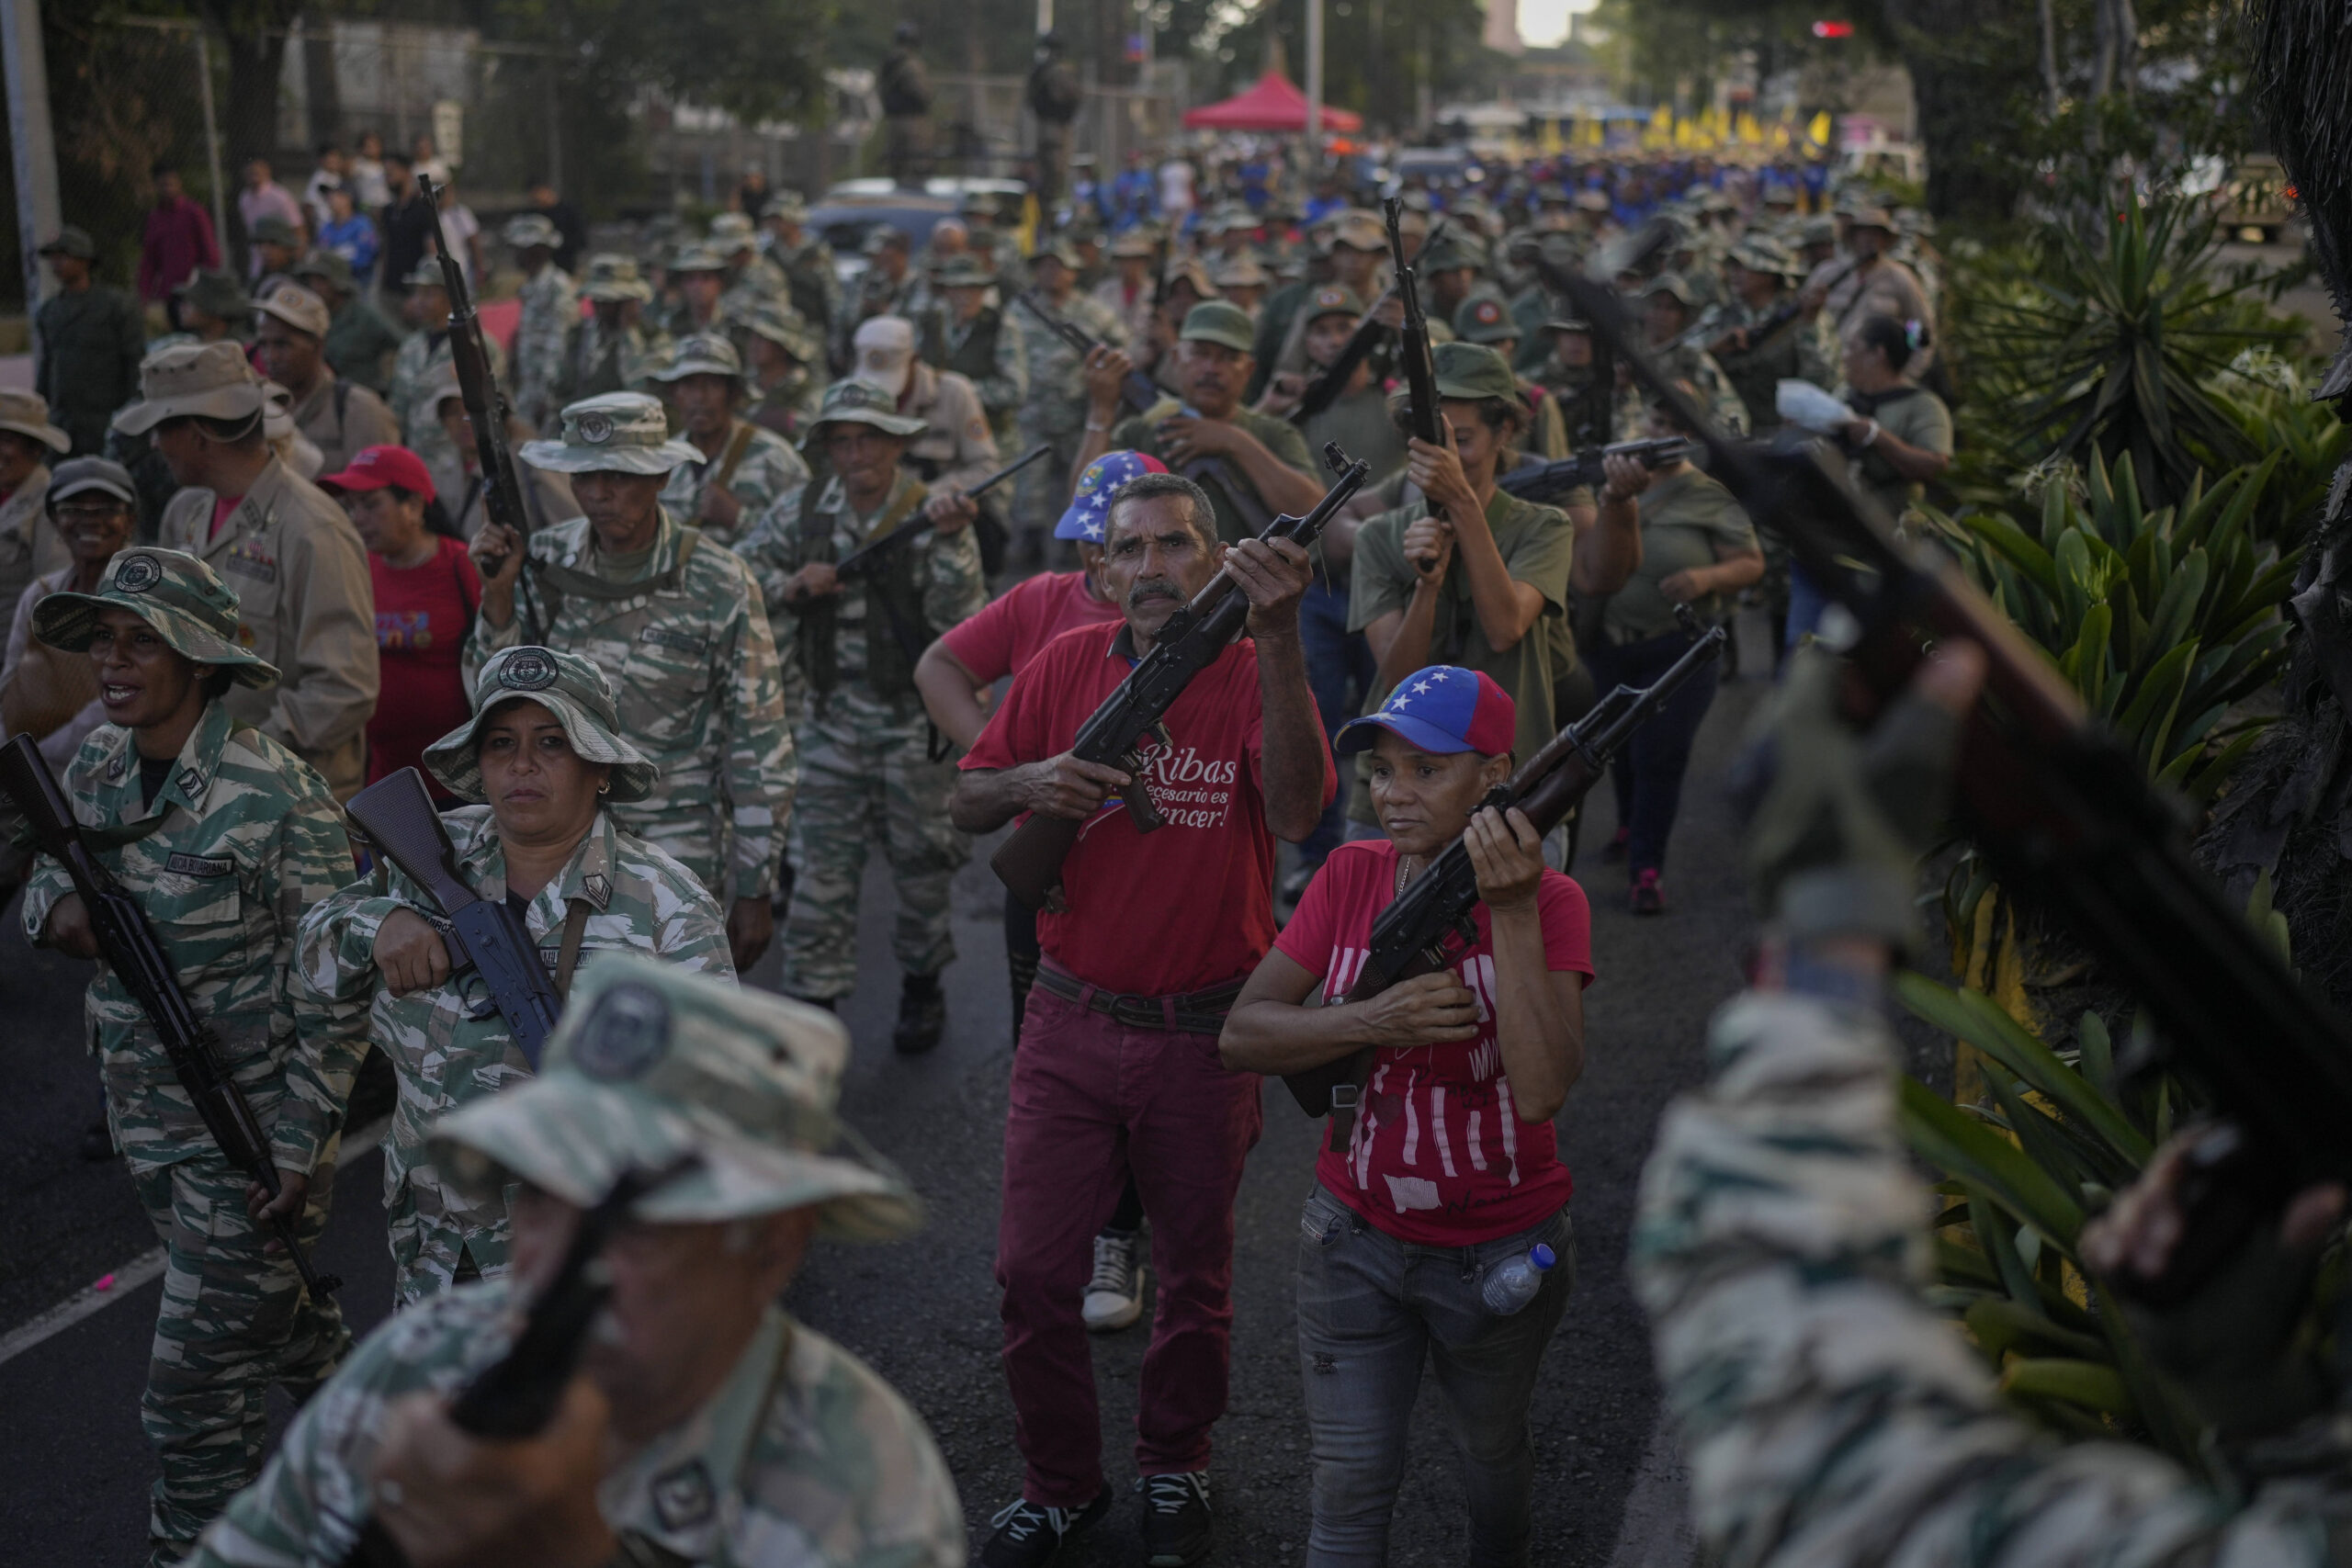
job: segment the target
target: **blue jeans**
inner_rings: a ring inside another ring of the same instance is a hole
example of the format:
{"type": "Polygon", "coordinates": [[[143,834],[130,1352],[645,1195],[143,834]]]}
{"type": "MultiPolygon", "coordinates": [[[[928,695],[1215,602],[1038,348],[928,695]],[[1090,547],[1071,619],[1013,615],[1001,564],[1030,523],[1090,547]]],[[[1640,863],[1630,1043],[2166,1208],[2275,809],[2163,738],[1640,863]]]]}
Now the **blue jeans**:
{"type": "Polygon", "coordinates": [[[1529,1562],[1534,1458],[1528,1416],[1539,1362],[1565,1311],[1574,1275],[1573,1235],[1566,1209],[1519,1235],[1457,1247],[1407,1243],[1378,1230],[1318,1185],[1306,1202],[1297,1276],[1296,1319],[1313,1465],[1307,1568],[1378,1568],[1386,1562],[1390,1517],[1406,1459],[1408,1424],[1425,1364],[1433,1362],[1450,1428],[1461,1454],[1471,1529],[1467,1562],[1474,1568],[1519,1568],[1529,1562]],[[1534,1299],[1518,1314],[1498,1318],[1485,1307],[1480,1293],[1487,1272],[1542,1241],[1560,1258],[1534,1299]]]}
{"type": "Polygon", "coordinates": [[[1802,565],[1792,560],[1789,570],[1789,607],[1786,624],[1784,647],[1792,649],[1798,647],[1805,637],[1817,632],[1822,616],[1831,601],[1810,579],[1802,565]]]}
{"type": "MultiPolygon", "coordinates": [[[[1303,652],[1311,688],[1328,739],[1353,715],[1374,682],[1376,667],[1363,634],[1347,631],[1351,591],[1346,581],[1334,585],[1327,572],[1317,573],[1300,603],[1299,620],[1303,652]]],[[[1344,839],[1349,792],[1353,783],[1352,767],[1338,759],[1340,787],[1333,801],[1299,850],[1302,865],[1317,867],[1344,839]]]]}
{"type": "MultiPolygon", "coordinates": [[[[1621,822],[1628,830],[1628,874],[1661,869],[1696,734],[1717,690],[1719,664],[1712,661],[1702,666],[1633,737],[1613,763],[1611,773],[1621,822]]],[[[1604,692],[1620,683],[1638,688],[1651,684],[1691,646],[1679,631],[1625,645],[1595,647],[1587,656],[1599,686],[1604,692]]]]}

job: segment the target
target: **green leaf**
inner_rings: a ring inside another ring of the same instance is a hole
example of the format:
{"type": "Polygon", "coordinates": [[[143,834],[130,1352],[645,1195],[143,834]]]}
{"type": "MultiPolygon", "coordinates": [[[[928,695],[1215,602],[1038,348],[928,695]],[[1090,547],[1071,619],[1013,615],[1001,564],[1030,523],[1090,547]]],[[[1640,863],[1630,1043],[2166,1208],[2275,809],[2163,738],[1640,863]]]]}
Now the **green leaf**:
{"type": "Polygon", "coordinates": [[[2086,1010],[2077,1023],[2077,1038],[2083,1076],[2102,1097],[2112,1099],[2114,1085],[2113,1056],[2111,1040],[2104,1021],[2097,1012],[2086,1010]]]}
{"type": "Polygon", "coordinates": [[[1900,1087],[1900,1118],[1907,1142],[1928,1162],[1984,1190],[2004,1210],[2032,1225],[2070,1257],[2084,1218],[2080,1202],[2032,1163],[2022,1151],[1918,1082],[1906,1077],[1900,1087]]]}
{"type": "Polygon", "coordinates": [[[2014,1397],[2056,1400],[2109,1415],[2129,1416],[2136,1413],[2137,1406],[2127,1390],[2122,1378],[2112,1365],[2069,1358],[2019,1358],[2009,1362],[1998,1380],[2001,1391],[2014,1397]]]}
{"type": "Polygon", "coordinates": [[[2062,1061],[2047,1044],[2026,1031],[1989,997],[1979,991],[1950,988],[1908,969],[1894,976],[1895,996],[1914,1014],[1959,1039],[1966,1039],[2051,1101],[2063,1115],[2084,1125],[2134,1170],[2143,1167],[2153,1152],[2149,1142],[2093,1084],[2062,1061]]]}
{"type": "Polygon", "coordinates": [[[2059,594],[2057,568],[2049,551],[2030,536],[2004,513],[1977,513],[1966,518],[1965,526],[2009,564],[2031,580],[2043,592],[2054,598],[2059,594]]]}

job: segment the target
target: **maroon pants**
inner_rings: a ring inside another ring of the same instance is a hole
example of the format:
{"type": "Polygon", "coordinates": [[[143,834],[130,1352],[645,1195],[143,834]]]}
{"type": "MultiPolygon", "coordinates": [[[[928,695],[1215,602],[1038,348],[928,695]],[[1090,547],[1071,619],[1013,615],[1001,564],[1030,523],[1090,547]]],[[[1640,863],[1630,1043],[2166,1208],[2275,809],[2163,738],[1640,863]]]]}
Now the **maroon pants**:
{"type": "Polygon", "coordinates": [[[1261,1132],[1259,1076],[1224,1070],[1212,1035],[1129,1028],[1041,989],[1032,990],[1012,1073],[997,1270],[1005,1330],[1004,1359],[1025,1471],[1023,1496],[1039,1506],[1080,1508],[1103,1490],[1100,1412],[1080,1301],[1091,1269],[1091,1239],[1109,1218],[1132,1169],[1151,1229],[1151,1263],[1159,1282],[1151,1342],[1142,1365],[1136,1461],[1142,1475],[1207,1469],[1213,1425],[1227,1404],[1235,1198],[1246,1158],[1261,1132]]]}

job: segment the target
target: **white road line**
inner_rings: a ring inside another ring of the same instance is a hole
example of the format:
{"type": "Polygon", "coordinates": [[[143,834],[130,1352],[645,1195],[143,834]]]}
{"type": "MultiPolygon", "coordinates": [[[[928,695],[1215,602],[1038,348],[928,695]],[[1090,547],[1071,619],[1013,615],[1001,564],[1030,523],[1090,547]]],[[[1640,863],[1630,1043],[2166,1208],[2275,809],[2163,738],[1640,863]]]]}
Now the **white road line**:
{"type": "MultiPolygon", "coordinates": [[[[0,1366],[6,1363],[85,1318],[126,1297],[164,1272],[166,1250],[159,1245],[115,1269],[105,1290],[93,1283],[0,1337],[0,1366]]],[[[388,1128],[389,1117],[381,1118],[353,1134],[343,1145],[338,1161],[344,1167],[378,1146],[388,1128]]]]}

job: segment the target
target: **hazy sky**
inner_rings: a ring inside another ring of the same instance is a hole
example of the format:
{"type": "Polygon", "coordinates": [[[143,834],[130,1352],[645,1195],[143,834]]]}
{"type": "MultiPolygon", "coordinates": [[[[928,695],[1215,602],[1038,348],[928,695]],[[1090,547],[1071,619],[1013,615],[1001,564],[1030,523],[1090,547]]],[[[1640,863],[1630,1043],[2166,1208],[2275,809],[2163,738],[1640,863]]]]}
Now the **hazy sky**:
{"type": "Polygon", "coordinates": [[[1547,47],[1556,44],[1567,32],[1569,12],[1587,12],[1594,8],[1598,0],[1519,0],[1519,28],[1524,42],[1532,47],[1547,47]]]}

